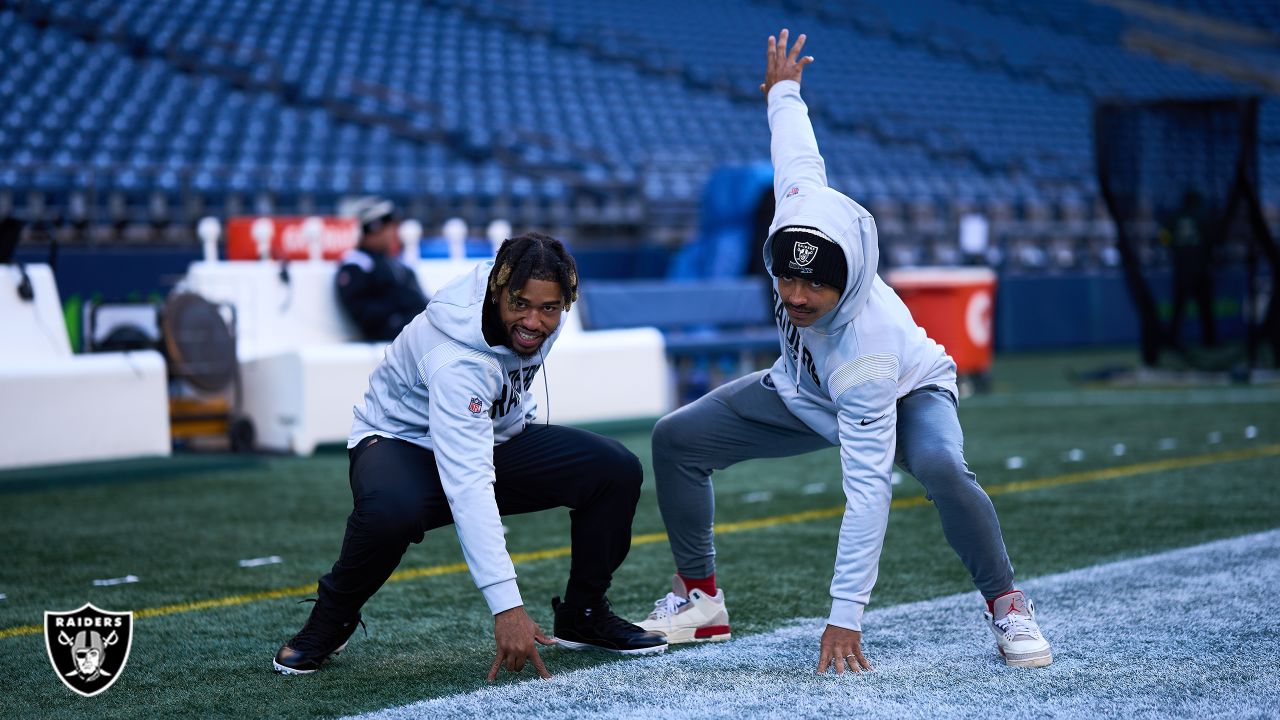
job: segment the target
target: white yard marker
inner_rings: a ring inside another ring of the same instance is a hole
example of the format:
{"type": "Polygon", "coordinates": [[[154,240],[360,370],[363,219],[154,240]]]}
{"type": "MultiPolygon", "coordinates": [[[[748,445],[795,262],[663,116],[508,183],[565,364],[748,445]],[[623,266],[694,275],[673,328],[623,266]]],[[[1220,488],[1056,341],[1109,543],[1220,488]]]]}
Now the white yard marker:
{"type": "Polygon", "coordinates": [[[1024,461],[1022,457],[1018,456],[1014,456],[1006,459],[1005,464],[1006,469],[1014,470],[1019,469],[1024,467],[1024,461]]]}
{"type": "Polygon", "coordinates": [[[501,526],[503,534],[505,535],[509,533],[510,532],[510,528],[504,524],[504,525],[501,526]]]}
{"type": "Polygon", "coordinates": [[[810,483],[803,486],[801,492],[805,495],[812,495],[824,493],[828,485],[818,482],[820,483],[810,483]]]}
{"type": "Polygon", "coordinates": [[[1065,459],[1070,462],[1078,462],[1084,459],[1084,451],[1078,448],[1074,448],[1065,453],[1065,459]]]}
{"type": "Polygon", "coordinates": [[[1167,451],[1175,449],[1177,446],[1177,441],[1173,438],[1162,438],[1159,442],[1159,449],[1163,451],[1167,451]]]}
{"type": "Polygon", "coordinates": [[[1217,444],[1221,442],[1222,438],[1222,433],[1218,431],[1213,431],[1208,434],[1207,439],[1208,444],[1217,444]]]}
{"type": "Polygon", "coordinates": [[[0,593],[0,601],[5,600],[7,599],[7,595],[3,593],[0,593]]]}
{"type": "Polygon", "coordinates": [[[279,556],[274,555],[270,556],[248,559],[243,559],[238,562],[240,568],[249,568],[275,564],[281,564],[284,560],[279,556]]]}
{"type": "Polygon", "coordinates": [[[901,472],[893,471],[891,475],[891,485],[895,486],[900,484],[903,480],[903,476],[901,472]]]}
{"type": "Polygon", "coordinates": [[[1117,456],[1117,457],[1125,455],[1127,449],[1125,443],[1115,443],[1112,448],[1113,455],[1117,456]]]}
{"type": "Polygon", "coordinates": [[[112,586],[139,582],[139,577],[131,574],[123,577],[104,579],[95,579],[92,584],[99,587],[112,586]]]}
{"type": "Polygon", "coordinates": [[[1258,427],[1250,425],[1244,429],[1244,437],[1247,439],[1254,439],[1259,436],[1258,427]]]}
{"type": "Polygon", "coordinates": [[[766,502],[772,499],[773,493],[769,491],[757,491],[748,493],[742,497],[742,502],[747,503],[755,503],[766,502]]]}

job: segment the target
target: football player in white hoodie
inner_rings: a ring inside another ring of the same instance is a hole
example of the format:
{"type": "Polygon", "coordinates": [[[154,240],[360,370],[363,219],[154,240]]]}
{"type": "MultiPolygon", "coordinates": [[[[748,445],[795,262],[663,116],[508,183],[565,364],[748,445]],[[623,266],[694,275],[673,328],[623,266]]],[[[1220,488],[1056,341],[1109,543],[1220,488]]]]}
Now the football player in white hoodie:
{"type": "Polygon", "coordinates": [[[861,618],[876,578],[891,500],[891,471],[895,461],[917,477],[937,508],[947,540],[960,557],[986,601],[985,616],[1008,665],[1042,667],[1052,661],[1051,649],[1035,622],[1033,605],[1014,585],[1014,576],[992,503],[966,465],[957,411],[955,362],[915,322],[897,295],[877,276],[878,252],[876,222],[864,208],[830,187],[799,86],[803,70],[814,58],[800,55],[806,36],[802,34],[788,51],[788,30],[768,39],[765,81],[760,86],[768,101],[776,210],[764,251],[766,267],[775,278],[775,313],[782,353],[772,368],[735,380],[659,420],[652,435],[655,482],[676,565],[672,590],[639,626],[666,634],[670,643],[729,639],[730,629],[723,591],[715,583],[712,471],[752,458],[791,456],[833,446],[839,446],[846,503],[831,586],[832,606],[820,647],[816,672],[872,669],[861,647],[861,618]]]}
{"type": "Polygon", "coordinates": [[[640,461],[617,441],[575,428],[534,422],[537,408],[529,387],[560,333],[562,315],[578,297],[576,263],[560,241],[535,231],[504,241],[494,261],[482,263],[444,286],[386,350],[355,417],[348,442],[353,505],[337,562],[318,582],[318,599],[304,627],[278,650],[272,668],[283,674],[310,674],[344,649],[361,618],[360,610],[393,573],[407,549],[432,529],[454,524],[466,563],[494,618],[495,657],[486,679],[494,681],[500,668],[519,673],[527,662],[543,678],[549,678],[534,642],[570,649],[593,648],[629,655],[664,652],[665,637],[642,630],[614,614],[605,594],[630,548],[632,521],[643,481],[640,461]],[[548,638],[526,612],[499,516],[554,508],[571,507],[572,558],[564,600],[553,599],[555,638],[548,638]]]}

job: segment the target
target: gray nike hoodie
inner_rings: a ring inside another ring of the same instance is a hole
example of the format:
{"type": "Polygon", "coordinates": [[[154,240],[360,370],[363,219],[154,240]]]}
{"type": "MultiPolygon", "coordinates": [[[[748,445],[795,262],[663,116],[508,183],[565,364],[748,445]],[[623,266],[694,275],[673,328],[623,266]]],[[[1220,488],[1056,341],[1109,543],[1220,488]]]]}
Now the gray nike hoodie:
{"type": "Polygon", "coordinates": [[[516,574],[507,549],[493,489],[494,477],[493,448],[521,433],[536,416],[536,404],[528,388],[559,333],[561,325],[545,340],[538,357],[524,358],[505,346],[491,347],[484,337],[481,318],[492,260],[451,281],[434,296],[428,305],[387,348],[383,361],[374,369],[362,405],[356,406],[348,448],[373,435],[400,439],[433,451],[444,491],[448,500],[463,554],[473,579],[494,614],[523,604],[516,582],[516,574]]]}
{"type": "Polygon", "coordinates": [[[848,263],[847,283],[836,308],[805,329],[794,327],[775,293],[775,313],[782,352],[769,375],[788,410],[840,449],[846,506],[840,533],[831,592],[833,598],[829,624],[860,631],[860,620],[876,578],[892,494],[890,481],[896,446],[896,401],[921,386],[936,385],[956,394],[955,364],[942,347],[927,337],[897,295],[877,276],[878,238],[873,216],[853,200],[828,186],[825,168],[797,81],[780,81],[769,89],[768,103],[776,210],[763,251],[767,269],[772,273],[772,241],[780,228],[799,226],[820,230],[827,239],[814,238],[816,243],[833,242],[841,247],[848,263]]]}

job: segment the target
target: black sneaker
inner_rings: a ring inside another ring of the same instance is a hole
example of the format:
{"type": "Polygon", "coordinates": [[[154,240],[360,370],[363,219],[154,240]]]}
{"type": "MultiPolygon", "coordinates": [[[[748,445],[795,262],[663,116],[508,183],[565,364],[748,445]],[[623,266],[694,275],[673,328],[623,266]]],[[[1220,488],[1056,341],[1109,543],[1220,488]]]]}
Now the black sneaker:
{"type": "Polygon", "coordinates": [[[571,650],[594,648],[621,654],[635,655],[663,653],[668,647],[667,639],[662,634],[646,631],[614,614],[607,599],[595,606],[580,608],[562,603],[558,596],[551,601],[555,616],[554,631],[558,646],[571,650]]]}
{"type": "Polygon", "coordinates": [[[324,662],[344,650],[357,625],[364,626],[359,614],[345,623],[326,618],[317,602],[302,629],[279,649],[273,661],[273,670],[283,674],[309,674],[319,669],[324,662]]]}

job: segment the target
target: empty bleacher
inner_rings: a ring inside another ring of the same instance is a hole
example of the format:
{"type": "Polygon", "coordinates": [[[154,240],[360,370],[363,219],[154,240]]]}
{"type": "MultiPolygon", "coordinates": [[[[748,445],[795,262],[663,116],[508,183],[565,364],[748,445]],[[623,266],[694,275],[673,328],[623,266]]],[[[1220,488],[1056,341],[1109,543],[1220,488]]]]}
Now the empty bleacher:
{"type": "MultiPolygon", "coordinates": [[[[913,264],[959,262],[953,239],[959,216],[975,210],[991,218],[996,259],[1032,270],[1056,267],[1055,257],[1105,264],[1108,235],[1093,176],[1091,113],[1096,99],[1265,94],[1268,87],[1146,53],[1128,41],[1130,31],[1164,32],[1157,16],[1125,10],[1133,3],[1074,0],[1034,6],[1014,0],[935,0],[901,3],[789,0],[617,3],[588,0],[314,0],[174,0],[0,0],[0,212],[51,223],[65,239],[90,242],[190,242],[193,220],[204,214],[331,212],[342,197],[370,192],[391,196],[430,226],[458,214],[478,228],[496,217],[548,228],[580,243],[679,245],[694,232],[702,186],[713,169],[767,158],[768,134],[758,90],[764,36],[784,26],[808,31],[817,63],[807,72],[807,91],[832,182],[877,212],[890,263],[913,264]]],[[[1275,34],[1274,3],[1168,0],[1161,5],[1185,18],[1202,16],[1275,34]]],[[[1263,103],[1260,147],[1264,199],[1273,214],[1280,203],[1280,113],[1273,96],[1263,103]]],[[[1275,59],[1265,43],[1249,51],[1275,59]]]]}

